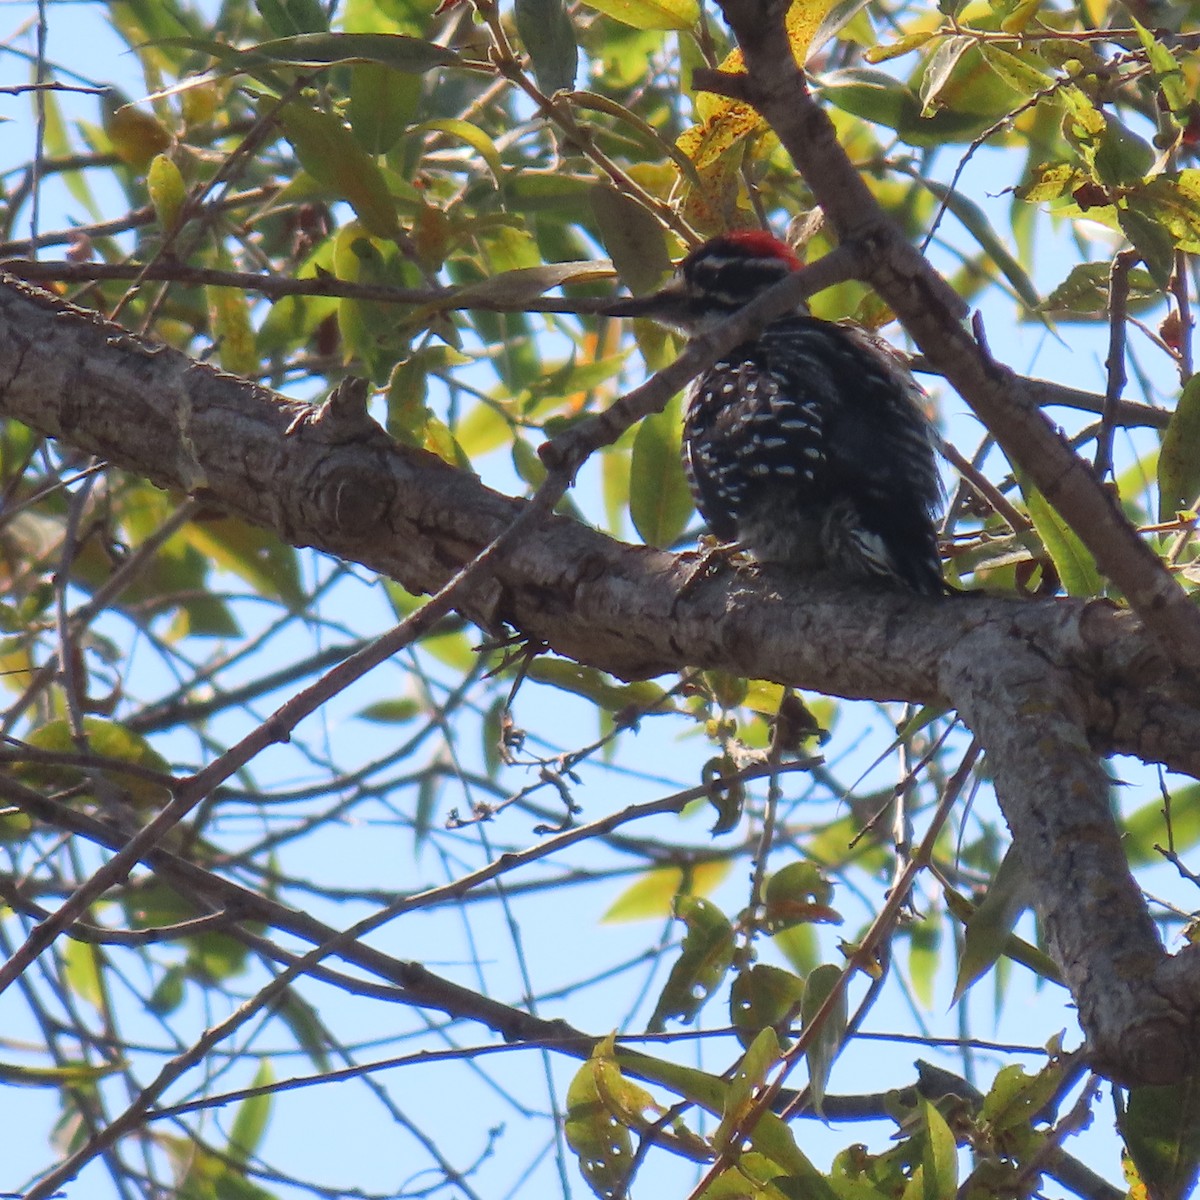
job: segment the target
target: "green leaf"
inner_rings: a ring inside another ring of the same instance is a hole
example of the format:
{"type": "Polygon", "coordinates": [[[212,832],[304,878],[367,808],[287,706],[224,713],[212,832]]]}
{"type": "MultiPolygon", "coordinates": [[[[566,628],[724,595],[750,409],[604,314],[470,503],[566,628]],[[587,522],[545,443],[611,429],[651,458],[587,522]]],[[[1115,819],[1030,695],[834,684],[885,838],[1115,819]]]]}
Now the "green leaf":
{"type": "Polygon", "coordinates": [[[620,279],[635,295],[652,290],[672,271],[672,264],[667,248],[664,230],[659,220],[640,203],[608,184],[597,184],[591,192],[591,207],[599,228],[601,242],[608,253],[620,279]]]}
{"type": "Polygon", "coordinates": [[[788,1195],[801,1197],[805,1200],[840,1200],[823,1175],[799,1148],[791,1127],[772,1112],[766,1111],[749,1134],[751,1147],[782,1168],[783,1173],[791,1177],[788,1195]]]}
{"type": "Polygon", "coordinates": [[[941,106],[940,95],[949,84],[954,72],[963,57],[974,45],[974,40],[964,35],[945,38],[937,47],[923,73],[920,88],[921,116],[929,116],[941,106]]]}
{"type": "Polygon", "coordinates": [[[422,704],[413,698],[395,698],[374,702],[366,706],[356,714],[359,719],[381,724],[403,724],[416,718],[423,710],[422,704]]]}
{"type": "Polygon", "coordinates": [[[722,982],[733,960],[734,936],[732,927],[721,911],[709,901],[697,897],[679,896],[675,903],[675,915],[687,924],[688,931],[683,940],[680,956],[673,965],[648,1025],[649,1032],[660,1032],[668,1019],[677,1018],[685,1022],[693,1021],[703,1004],[722,982]]]}
{"type": "Polygon", "coordinates": [[[349,127],[338,116],[300,101],[293,101],[279,110],[277,117],[302,166],[311,177],[337,197],[348,202],[368,230],[378,237],[389,238],[399,232],[395,203],[377,161],[363,149],[349,127]]]}
{"type": "Polygon", "coordinates": [[[113,150],[122,161],[139,172],[147,169],[154,157],[168,150],[172,141],[171,134],[154,115],[125,102],[125,98],[116,88],[109,88],[100,99],[103,128],[109,139],[113,150]]]}
{"type": "Polygon", "coordinates": [[[784,1190],[790,1181],[786,1171],[772,1159],[755,1151],[740,1153],[733,1165],[722,1172],[702,1194],[701,1200],[788,1200],[789,1191],[784,1190]]]}
{"type": "MultiPolygon", "coordinates": [[[[818,1115],[822,1115],[825,1090],[834,1062],[841,1048],[848,1020],[846,990],[842,987],[834,1004],[805,1051],[809,1072],[809,1091],[813,1108],[818,1115]]],[[[801,1006],[802,1021],[806,1032],[816,1014],[842,978],[843,969],[833,964],[823,964],[812,971],[807,979],[801,1006]]]]}
{"type": "Polygon", "coordinates": [[[1129,207],[1117,207],[1116,214],[1118,225],[1140,256],[1147,269],[1159,287],[1164,291],[1168,289],[1174,266],[1175,242],[1169,230],[1155,213],[1146,211],[1145,206],[1135,206],[1131,199],[1129,207]]]}
{"type": "MultiPolygon", "coordinates": [[[[249,1096],[239,1104],[231,1128],[226,1153],[231,1161],[238,1165],[245,1165],[260,1147],[270,1119],[273,1096],[268,1092],[259,1095],[249,1096]]],[[[259,1067],[250,1085],[251,1089],[265,1087],[275,1082],[275,1075],[269,1059],[261,1057],[259,1067]]]]}
{"type": "Polygon", "coordinates": [[[174,1200],[275,1200],[274,1196],[248,1178],[242,1166],[231,1162],[223,1155],[198,1148],[191,1139],[177,1140],[164,1138],[163,1142],[176,1165],[179,1182],[173,1196],[174,1200]]]}
{"type": "Polygon", "coordinates": [[[785,866],[771,876],[767,883],[764,899],[764,924],[771,933],[776,934],[794,925],[817,923],[841,924],[842,917],[830,904],[834,889],[814,862],[796,861],[785,866]]]}
{"type": "Polygon", "coordinates": [[[259,358],[254,331],[251,325],[248,295],[242,288],[205,286],[210,329],[221,367],[233,375],[252,376],[258,373],[259,358]]]}
{"type": "Polygon", "coordinates": [[[260,76],[260,67],[285,66],[308,70],[348,63],[375,62],[399,71],[420,74],[435,68],[458,66],[463,60],[457,53],[443,46],[406,35],[383,33],[307,33],[266,41],[244,49],[237,49],[217,40],[190,37],[157,39],[156,45],[179,46],[219,59],[221,67],[153,94],[149,99],[158,99],[210,82],[212,78],[241,73],[260,76]]]}
{"type": "Polygon", "coordinates": [[[695,26],[699,18],[699,6],[697,0],[583,0],[588,6],[624,24],[643,30],[686,30],[695,26]]]}
{"type": "Polygon", "coordinates": [[[1094,167],[1100,182],[1110,187],[1138,185],[1154,165],[1156,154],[1153,148],[1146,140],[1135,134],[1118,119],[1108,115],[1105,129],[1097,147],[1094,159],[1094,167]]]}
{"type": "Polygon", "coordinates": [[[147,174],[147,189],[160,226],[164,232],[170,232],[174,227],[186,194],[186,188],[182,175],[173,160],[164,154],[159,154],[151,161],[147,174]]]}
{"type": "Polygon", "coordinates": [[[1163,863],[1162,855],[1155,848],[1155,843],[1165,847],[1170,841],[1176,853],[1185,854],[1200,842],[1200,784],[1193,783],[1173,790],[1170,795],[1170,838],[1164,811],[1167,806],[1161,797],[1157,797],[1136,810],[1122,821],[1123,838],[1131,868],[1163,863]]]}
{"type": "Polygon", "coordinates": [[[104,992],[101,976],[102,961],[100,948],[92,943],[69,939],[63,951],[64,976],[72,994],[86,1001],[98,1010],[102,1008],[104,992]]]}
{"type": "Polygon", "coordinates": [[[640,423],[634,438],[630,471],[630,515],[635,528],[645,543],[661,548],[671,547],[685,531],[694,506],[680,457],[681,423],[679,398],[675,396],[662,413],[651,414],[640,423]]]}
{"type": "Polygon", "coordinates": [[[1164,433],[1158,460],[1159,520],[1163,522],[1174,520],[1177,513],[1191,510],[1200,495],[1200,375],[1193,375],[1186,383],[1164,433]]]}
{"type": "Polygon", "coordinates": [[[1018,479],[1030,517],[1068,595],[1083,597],[1095,597],[1103,594],[1104,584],[1093,557],[1081,540],[1038,490],[1018,473],[1018,479]]]}
{"type": "MultiPolygon", "coordinates": [[[[1064,282],[1056,286],[1038,306],[1038,310],[1054,317],[1060,322],[1077,320],[1108,321],[1111,264],[1105,260],[1074,265],[1064,282]]],[[[1161,292],[1148,272],[1138,267],[1128,272],[1129,293],[1126,310],[1135,313],[1145,312],[1161,303],[1161,292]]]]}
{"type": "Polygon", "coordinates": [[[979,244],[987,256],[1003,273],[1023,301],[1032,309],[1039,305],[1040,297],[1036,287],[1028,274],[999,238],[981,207],[958,191],[952,190],[938,181],[922,177],[921,182],[958,218],[979,244]]]}
{"type": "Polygon", "coordinates": [[[716,811],[717,819],[710,831],[714,836],[730,832],[740,823],[746,797],[746,789],[744,781],[738,778],[738,768],[730,752],[723,752],[706,761],[702,769],[702,779],[707,791],[707,799],[716,811]]]}
{"type": "Polygon", "coordinates": [[[746,1049],[733,1071],[726,1094],[722,1119],[713,1137],[713,1143],[718,1152],[725,1152],[730,1148],[731,1140],[745,1121],[754,1103],[755,1095],[765,1082],[768,1071],[781,1059],[779,1043],[773,1028],[767,1027],[760,1030],[746,1049]]]}
{"type": "Polygon", "coordinates": [[[514,0],[514,13],[518,34],[529,55],[535,79],[543,92],[549,94],[573,88],[578,67],[578,47],[570,16],[563,0],[514,0]]]}
{"type": "Polygon", "coordinates": [[[1003,1067],[997,1074],[980,1110],[979,1119],[983,1126],[996,1135],[1003,1135],[1029,1129],[1032,1122],[1055,1096],[1061,1084],[1064,1067],[1060,1060],[1052,1063],[1034,1075],[1030,1075],[1018,1064],[1003,1067]]]}
{"type": "Polygon", "coordinates": [[[155,986],[147,1002],[147,1006],[151,1012],[160,1017],[166,1017],[178,1010],[185,998],[186,972],[180,965],[171,965],[163,975],[155,986]]]}
{"type": "Polygon", "coordinates": [[[289,987],[282,1001],[275,1009],[275,1015],[288,1027],[297,1044],[307,1055],[319,1072],[330,1071],[330,1058],[327,1050],[328,1038],[316,1009],[293,989],[289,987]]]}
{"type": "Polygon", "coordinates": [[[578,1158],[582,1174],[594,1194],[601,1200],[614,1200],[623,1188],[632,1158],[632,1143],[628,1129],[614,1116],[604,1101],[599,1080],[601,1068],[598,1062],[603,1042],[577,1072],[568,1088],[564,1130],[567,1141],[578,1158]]]}
{"type": "MultiPolygon", "coordinates": [[[[1024,966],[1046,981],[1065,986],[1061,970],[1049,955],[1011,932],[1005,939],[1003,950],[1004,957],[1024,966]]],[[[947,907],[955,918],[965,925],[975,913],[975,905],[964,896],[950,888],[944,888],[944,894],[947,907]]]]}
{"type": "Polygon", "coordinates": [[[376,62],[354,64],[350,73],[350,101],[348,111],[350,126],[358,142],[369,155],[376,156],[388,153],[396,144],[413,121],[419,109],[422,87],[420,77],[376,62]]]}
{"type": "Polygon", "coordinates": [[[921,1111],[925,1126],[925,1137],[922,1152],[922,1176],[924,1200],[944,1200],[957,1196],[958,1174],[958,1158],[955,1138],[944,1118],[932,1102],[923,1098],[921,1102],[921,1111]]]}
{"type": "Polygon", "coordinates": [[[123,1070],[123,1065],[118,1062],[95,1065],[79,1062],[66,1062],[53,1067],[33,1067],[17,1064],[0,1062],[0,1083],[13,1086],[44,1087],[57,1089],[86,1086],[123,1070]]]}
{"type": "Polygon", "coordinates": [[[1074,192],[1089,181],[1089,175],[1070,163],[1041,164],[1032,172],[1028,181],[1013,190],[1017,198],[1032,203],[1038,203],[1059,199],[1074,192]]]}
{"type": "MultiPolygon", "coordinates": [[[[131,802],[139,806],[159,806],[169,800],[168,785],[171,775],[170,764],[139,734],[116,722],[93,716],[84,716],[82,724],[88,752],[109,764],[95,771],[122,791],[131,802]],[[164,780],[163,784],[120,770],[121,762],[161,774],[164,780]]],[[[29,745],[44,751],[76,755],[80,750],[65,719],[56,719],[30,732],[26,739],[29,745]]],[[[31,764],[21,769],[21,777],[36,785],[73,786],[87,777],[79,767],[31,764]]]]}
{"type": "Polygon", "coordinates": [[[1130,18],[1145,51],[1159,88],[1172,114],[1178,118],[1186,118],[1190,102],[1189,89],[1181,66],[1170,49],[1156,38],[1131,13],[1130,18]]]}
{"type": "Polygon", "coordinates": [[[823,75],[820,80],[821,93],[831,104],[850,114],[895,130],[915,124],[920,118],[920,104],[914,93],[906,84],[885,72],[862,68],[848,68],[823,75]]]}
{"type": "Polygon", "coordinates": [[[563,263],[551,263],[499,272],[477,282],[460,287],[447,299],[459,306],[484,300],[495,302],[501,301],[516,307],[566,283],[587,283],[599,280],[609,281],[611,272],[604,262],[576,261],[563,263]]]}
{"type": "Polygon", "coordinates": [[[259,595],[280,601],[294,611],[299,611],[307,601],[307,594],[300,573],[296,550],[283,542],[274,534],[231,516],[189,523],[185,531],[189,544],[201,551],[211,563],[238,576],[259,595]]]}
{"type": "Polygon", "coordinates": [[[568,660],[542,656],[531,663],[527,672],[528,678],[585,697],[607,711],[616,713],[631,706],[641,711],[650,711],[657,708],[666,694],[659,685],[646,681],[629,684],[616,683],[610,675],[595,668],[582,666],[568,660]]]}
{"type": "Polygon", "coordinates": [[[766,963],[757,963],[737,974],[731,989],[730,1003],[731,1021],[743,1046],[748,1046],[761,1031],[768,1028],[773,1030],[780,1044],[787,1044],[790,1023],[799,1012],[799,1005],[805,989],[804,980],[796,974],[766,963]]]}
{"type": "Polygon", "coordinates": [[[1181,1200],[1190,1195],[1200,1172],[1200,1078],[1192,1074],[1177,1084],[1162,1086],[1131,1088],[1124,1112],[1119,1115],[1118,1124],[1128,1151],[1148,1195],[1166,1200],[1181,1200]]]}
{"type": "Polygon", "coordinates": [[[979,46],[983,59],[996,74],[1017,93],[1031,96],[1053,84],[1055,78],[1029,59],[1034,56],[1021,56],[993,43],[985,42],[979,46]]]}
{"type": "Polygon", "coordinates": [[[880,44],[868,47],[863,54],[864,61],[874,64],[890,61],[903,56],[926,45],[936,34],[932,29],[903,35],[894,42],[880,44]]]}
{"type": "Polygon", "coordinates": [[[1200,169],[1190,168],[1182,171],[1157,175],[1129,194],[1128,203],[1131,210],[1161,224],[1170,235],[1176,247],[1189,253],[1200,253],[1200,169]]]}
{"type": "Polygon", "coordinates": [[[911,921],[907,928],[909,946],[908,963],[908,972],[916,998],[927,1010],[933,1006],[935,982],[940,961],[941,925],[936,913],[927,913],[924,917],[911,921]]]}
{"type": "Polygon", "coordinates": [[[426,403],[428,388],[428,372],[423,356],[418,353],[397,363],[393,368],[387,384],[386,428],[389,434],[401,443],[423,448],[426,438],[426,430],[433,413],[426,403]]]}
{"type": "Polygon", "coordinates": [[[648,919],[661,919],[672,915],[675,898],[685,892],[692,895],[704,895],[713,891],[728,875],[731,865],[727,860],[695,864],[686,871],[678,867],[655,868],[642,874],[613,901],[601,919],[605,924],[648,919]]]}
{"type": "Polygon", "coordinates": [[[1014,849],[1010,848],[1006,853],[989,886],[983,901],[976,907],[966,922],[963,947],[952,1002],[957,1003],[969,987],[987,972],[1008,948],[1008,941],[1017,920],[1028,907],[1028,882],[1014,849]]]}
{"type": "Polygon", "coordinates": [[[319,0],[255,0],[255,5],[272,31],[281,36],[324,32],[328,30],[328,18],[319,0]]]}
{"type": "Polygon", "coordinates": [[[498,187],[505,183],[505,173],[500,155],[492,138],[478,126],[459,118],[446,118],[426,121],[412,127],[407,133],[418,135],[431,131],[440,132],[459,139],[476,151],[487,165],[498,187]]]}

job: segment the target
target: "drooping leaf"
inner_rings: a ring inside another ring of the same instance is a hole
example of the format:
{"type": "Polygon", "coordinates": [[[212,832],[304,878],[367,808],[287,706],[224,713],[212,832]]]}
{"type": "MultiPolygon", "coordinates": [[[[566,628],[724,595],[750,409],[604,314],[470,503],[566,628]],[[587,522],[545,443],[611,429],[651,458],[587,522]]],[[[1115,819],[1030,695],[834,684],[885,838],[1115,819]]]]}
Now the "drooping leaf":
{"type": "Polygon", "coordinates": [[[87,1002],[97,1010],[103,1007],[104,989],[101,979],[102,960],[100,948],[92,943],[78,940],[69,940],[63,951],[63,975],[72,995],[87,1002]]]}
{"type": "MultiPolygon", "coordinates": [[[[822,1115],[825,1090],[834,1063],[840,1050],[845,1033],[848,1017],[845,986],[842,986],[832,1007],[809,1043],[805,1053],[809,1071],[809,1091],[813,1108],[818,1115],[822,1115]]],[[[819,1010],[836,988],[840,986],[843,969],[833,964],[823,964],[812,971],[806,980],[801,1009],[804,1028],[807,1033],[819,1010]]]]}
{"type": "Polygon", "coordinates": [[[1018,1063],[1003,1067],[997,1074],[981,1106],[979,1120],[995,1134],[1013,1133],[1029,1127],[1055,1096],[1061,1084],[1064,1067],[1061,1060],[1056,1060],[1035,1074],[1029,1074],[1018,1063]]]}
{"type": "MultiPolygon", "coordinates": [[[[168,782],[171,778],[171,766],[144,737],[118,722],[88,715],[83,717],[82,723],[87,752],[106,764],[92,768],[136,806],[157,806],[169,800],[168,782]],[[122,763],[160,774],[165,782],[161,784],[142,775],[121,771],[122,763]]],[[[24,740],[38,750],[66,754],[80,753],[67,719],[55,719],[31,731],[24,740]]],[[[21,776],[36,786],[71,786],[85,779],[83,769],[74,766],[31,763],[21,768],[21,776]]]]}
{"type": "Polygon", "coordinates": [[[212,562],[242,579],[260,595],[273,598],[297,610],[305,604],[306,596],[295,549],[285,544],[275,535],[235,518],[222,518],[189,523],[186,533],[189,543],[198,549],[212,562]]]}
{"type": "Polygon", "coordinates": [[[607,1107],[601,1090],[599,1076],[604,1058],[598,1046],[597,1051],[580,1067],[569,1086],[566,1099],[566,1118],[564,1128],[566,1139],[578,1158],[583,1177],[599,1200],[614,1200],[625,1183],[632,1156],[632,1142],[629,1131],[607,1107]]]}
{"type": "Polygon", "coordinates": [[[102,124],[116,154],[126,164],[138,171],[146,170],[154,158],[168,150],[172,141],[171,135],[154,114],[133,106],[116,88],[107,90],[101,97],[102,124]]]}
{"type": "Polygon", "coordinates": [[[364,150],[349,127],[336,115],[297,99],[284,106],[277,117],[301,164],[312,178],[349,204],[370,232],[381,238],[389,238],[399,231],[395,205],[377,161],[364,150]]]}
{"type": "Polygon", "coordinates": [[[973,39],[964,35],[945,38],[938,46],[928,63],[922,76],[920,95],[923,116],[929,116],[942,106],[941,94],[948,85],[961,59],[975,44],[973,39]]]}
{"type": "MultiPolygon", "coordinates": [[[[1013,933],[1005,936],[1002,952],[1004,957],[1026,967],[1040,978],[1061,986],[1065,986],[1061,970],[1050,956],[1044,951],[1013,933]]],[[[947,887],[944,892],[947,908],[956,919],[965,924],[970,921],[977,908],[967,897],[947,887]]]]}
{"type": "Polygon", "coordinates": [[[779,1061],[781,1051],[773,1028],[765,1027],[756,1034],[733,1069],[725,1099],[725,1107],[720,1124],[713,1137],[714,1146],[721,1152],[728,1150],[732,1139],[744,1125],[755,1099],[755,1095],[765,1082],[769,1069],[779,1061]]]}
{"type": "Polygon", "coordinates": [[[172,231],[186,195],[186,187],[178,166],[167,155],[159,154],[151,161],[147,174],[147,190],[160,225],[165,232],[172,231]]]}
{"type": "Polygon", "coordinates": [[[1181,1200],[1190,1195],[1200,1172],[1200,1079],[1194,1073],[1175,1085],[1134,1087],[1130,1091],[1124,1112],[1119,1116],[1118,1124],[1128,1152],[1149,1195],[1167,1200],[1181,1200]]]}
{"type": "Polygon", "coordinates": [[[1075,532],[1032,484],[1018,476],[1030,517],[1068,595],[1084,597],[1100,596],[1103,592],[1104,584],[1093,556],[1075,532]]]}
{"type": "Polygon", "coordinates": [[[1054,81],[1053,76],[1044,71],[1033,56],[1019,54],[993,43],[983,43],[980,48],[984,60],[990,68],[1016,92],[1032,95],[1050,86],[1054,81]]]}
{"type": "Polygon", "coordinates": [[[514,0],[513,10],[519,36],[530,57],[535,78],[542,91],[548,94],[573,88],[578,67],[578,46],[570,15],[563,0],[514,0]]]}
{"type": "Polygon", "coordinates": [[[631,708],[641,712],[655,711],[666,696],[660,685],[646,681],[629,684],[618,683],[607,673],[566,660],[542,656],[530,664],[527,673],[528,678],[584,697],[601,707],[613,713],[631,708]]]}
{"type": "Polygon", "coordinates": [[[598,184],[592,189],[591,202],[604,247],[608,252],[620,280],[635,294],[646,292],[659,285],[671,270],[672,265],[667,249],[662,224],[644,206],[608,184],[598,184]]]}
{"type": "Polygon", "coordinates": [[[1186,78],[1180,63],[1169,48],[1160,41],[1131,14],[1131,20],[1146,54],[1160,90],[1172,114],[1178,118],[1186,116],[1191,98],[1186,78]]]}
{"type": "Polygon", "coordinates": [[[1200,842],[1200,784],[1189,784],[1172,790],[1169,803],[1170,825],[1169,837],[1163,797],[1157,797],[1137,809],[1122,820],[1123,841],[1132,867],[1139,867],[1162,862],[1162,855],[1156,847],[1171,844],[1177,854],[1185,854],[1200,842]]]}
{"type": "MultiPolygon", "coordinates": [[[[269,1092],[259,1095],[249,1096],[238,1105],[230,1131],[226,1152],[234,1163],[244,1166],[257,1151],[266,1132],[272,1108],[272,1097],[269,1092]]],[[[260,1058],[260,1064],[250,1085],[251,1089],[265,1087],[275,1082],[275,1074],[269,1058],[260,1058]]]]}
{"type": "Polygon", "coordinates": [[[287,67],[309,70],[344,64],[375,62],[399,71],[419,74],[440,67],[454,67],[462,62],[461,56],[449,48],[411,36],[387,33],[318,33],[314,32],[270,40],[242,49],[232,47],[222,41],[190,37],[161,39],[159,44],[196,51],[217,59],[220,65],[204,75],[194,76],[154,93],[150,99],[164,98],[191,88],[206,85],[214,78],[245,73],[278,85],[267,68],[287,67]]]}
{"type": "Polygon", "coordinates": [[[15,1086],[52,1088],[57,1089],[86,1086],[123,1070],[122,1064],[118,1062],[95,1064],[68,1061],[52,1067],[36,1067],[13,1063],[0,1062],[0,1084],[15,1086]]]}
{"type": "Polygon", "coordinates": [[[921,1102],[921,1114],[925,1125],[921,1167],[923,1176],[922,1181],[925,1200],[943,1200],[957,1195],[958,1185],[958,1158],[956,1140],[946,1121],[933,1103],[924,1097],[921,1102]]]}
{"type": "Polygon", "coordinates": [[[650,1032],[661,1031],[668,1019],[677,1018],[685,1022],[693,1021],[703,1004],[722,982],[733,958],[734,936],[732,927],[720,909],[706,899],[680,895],[675,902],[675,915],[686,923],[687,929],[679,957],[673,965],[648,1025],[650,1032]]]}
{"type": "Polygon", "coordinates": [[[1040,297],[1037,289],[1026,270],[1000,239],[981,207],[959,191],[951,189],[938,181],[922,177],[922,183],[958,218],[979,244],[989,261],[995,264],[1012,285],[1020,298],[1031,308],[1038,308],[1040,297]]]}
{"type": "Polygon", "coordinates": [[[207,286],[205,290],[208,307],[210,330],[222,368],[232,374],[251,376],[257,373],[260,362],[253,328],[250,320],[249,299],[246,292],[239,288],[207,286]]]}
{"type": "Polygon", "coordinates": [[[1178,512],[1190,510],[1200,496],[1200,375],[1193,375],[1185,385],[1163,436],[1158,462],[1159,520],[1164,522],[1173,520],[1178,512]]]}
{"type": "Polygon", "coordinates": [[[639,535],[647,544],[661,548],[672,546],[685,530],[694,506],[680,458],[681,423],[679,398],[675,397],[662,413],[652,414],[641,422],[635,435],[630,470],[630,516],[639,535]]]}
{"type": "Polygon", "coordinates": [[[1005,951],[1016,922],[1029,905],[1027,877],[1014,851],[1010,847],[993,878],[984,898],[968,919],[964,932],[964,942],[952,1002],[957,1003],[969,987],[987,972],[1005,951]]]}

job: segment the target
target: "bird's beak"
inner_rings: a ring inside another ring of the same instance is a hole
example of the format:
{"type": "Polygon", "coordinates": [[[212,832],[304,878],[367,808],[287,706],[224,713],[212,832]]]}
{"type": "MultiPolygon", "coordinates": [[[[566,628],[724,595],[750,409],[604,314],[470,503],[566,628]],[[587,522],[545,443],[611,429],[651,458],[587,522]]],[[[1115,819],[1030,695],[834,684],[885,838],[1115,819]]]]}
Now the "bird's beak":
{"type": "Polygon", "coordinates": [[[603,315],[615,317],[649,317],[664,323],[670,323],[673,313],[684,310],[686,303],[684,290],[679,280],[673,280],[664,287],[654,292],[635,297],[619,298],[613,301],[603,309],[603,315]]]}

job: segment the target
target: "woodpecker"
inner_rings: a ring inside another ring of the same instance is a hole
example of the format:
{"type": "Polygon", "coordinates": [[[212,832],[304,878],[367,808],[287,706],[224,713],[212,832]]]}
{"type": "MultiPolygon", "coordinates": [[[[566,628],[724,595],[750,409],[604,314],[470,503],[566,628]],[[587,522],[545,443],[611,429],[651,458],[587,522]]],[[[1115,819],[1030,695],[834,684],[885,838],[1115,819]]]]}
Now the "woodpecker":
{"type": "MultiPolygon", "coordinates": [[[[933,432],[922,410],[923,391],[887,345],[863,330],[814,318],[804,308],[770,322],[757,337],[736,347],[698,377],[688,388],[683,435],[683,464],[699,512],[717,539],[748,551],[757,561],[880,583],[930,596],[944,594],[934,518],[942,497],[933,432]]],[[[790,248],[766,232],[729,233],[709,240],[683,259],[670,283],[656,293],[612,305],[611,315],[648,317],[690,337],[704,333],[802,265],[790,248]]]]}

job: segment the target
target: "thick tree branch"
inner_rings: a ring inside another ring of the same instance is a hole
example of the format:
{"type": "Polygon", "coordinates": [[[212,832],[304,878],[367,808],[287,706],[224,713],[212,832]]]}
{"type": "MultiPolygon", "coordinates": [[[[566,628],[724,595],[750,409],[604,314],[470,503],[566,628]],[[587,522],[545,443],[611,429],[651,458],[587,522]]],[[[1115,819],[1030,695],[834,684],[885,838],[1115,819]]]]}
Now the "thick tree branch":
{"type": "MultiPolygon", "coordinates": [[[[1037,904],[1067,969],[1090,1037],[1110,1072],[1153,1079],[1186,1060],[1179,1042],[1188,1014],[1161,1002],[1152,985],[1156,965],[1168,964],[1175,996],[1199,968],[1166,959],[1126,870],[1117,832],[1107,815],[1106,782],[1089,749],[1125,751],[1200,775],[1200,703],[1181,686],[1136,617],[1102,603],[1032,602],[981,596],[939,601],[862,589],[840,590],[766,571],[730,571],[687,589],[688,559],[620,544],[568,519],[554,518],[532,529],[461,604],[465,616],[498,633],[510,627],[536,642],[629,679],[701,665],[852,697],[910,700],[959,708],[989,751],[1006,811],[1038,889],[1037,904]],[[1123,930],[1092,935],[1068,929],[1091,879],[1104,921],[1123,930]],[[1078,872],[1048,870],[1079,841],[1078,872]]],[[[426,453],[396,444],[360,411],[332,405],[319,412],[142,339],[23,283],[0,288],[0,411],[167,487],[193,493],[290,540],[361,563],[422,594],[438,589],[511,523],[524,507],[426,453]]]]}

